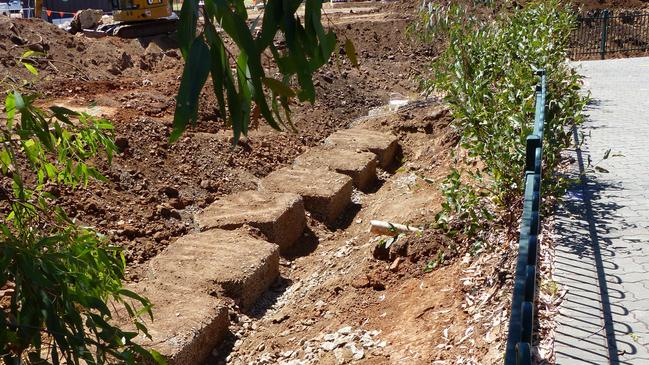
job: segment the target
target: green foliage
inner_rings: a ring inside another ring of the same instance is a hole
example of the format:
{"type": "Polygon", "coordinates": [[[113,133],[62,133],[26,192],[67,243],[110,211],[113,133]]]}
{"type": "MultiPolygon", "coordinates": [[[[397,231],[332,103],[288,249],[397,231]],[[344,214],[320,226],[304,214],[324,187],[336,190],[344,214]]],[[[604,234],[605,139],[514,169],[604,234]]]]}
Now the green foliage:
{"type": "Polygon", "coordinates": [[[0,224],[0,288],[3,295],[0,310],[0,358],[8,365],[24,363],[55,364],[61,363],[74,364],[141,363],[136,358],[151,358],[155,356],[132,342],[133,338],[146,329],[138,318],[141,313],[151,314],[150,303],[145,299],[123,288],[121,282],[124,276],[125,261],[120,249],[109,245],[103,236],[89,228],[81,226],[67,215],[56,203],[56,196],[50,192],[58,185],[73,187],[87,183],[91,179],[103,179],[100,173],[86,162],[104,151],[109,162],[115,147],[113,140],[113,127],[108,121],[59,107],[43,110],[35,106],[36,97],[23,95],[17,91],[9,91],[5,100],[6,119],[0,126],[0,209],[5,217],[0,224]],[[137,331],[126,332],[109,323],[112,317],[107,302],[123,305],[137,331]],[[139,309],[128,302],[137,302],[139,309]]]}
{"type": "MultiPolygon", "coordinates": [[[[221,117],[227,120],[234,132],[234,144],[242,134],[247,134],[250,119],[260,116],[275,129],[287,128],[294,129],[290,117],[290,105],[295,97],[300,101],[314,101],[316,96],[312,77],[314,72],[328,61],[337,43],[335,34],[324,30],[321,20],[321,0],[270,0],[266,2],[260,31],[254,36],[251,32],[261,19],[249,20],[243,0],[206,0],[203,9],[204,22],[202,31],[197,32],[198,10],[198,0],[184,1],[180,14],[179,37],[181,50],[186,62],[178,96],[171,141],[176,141],[189,124],[196,122],[199,96],[210,74],[221,117]],[[271,63],[277,67],[282,76],[281,80],[269,77],[266,73],[271,63]],[[226,47],[226,39],[233,41],[236,52],[226,47]],[[299,17],[296,13],[303,3],[305,16],[299,17]]],[[[350,40],[343,46],[353,65],[357,65],[356,53],[350,40]]]]}
{"type": "Polygon", "coordinates": [[[560,152],[571,143],[571,126],[582,122],[582,114],[587,98],[580,94],[580,77],[566,62],[568,40],[575,21],[569,7],[558,0],[548,0],[530,3],[523,8],[499,15],[496,19],[479,19],[467,13],[466,9],[459,5],[444,7],[426,3],[414,28],[424,42],[444,35],[448,40],[448,49],[432,64],[433,78],[422,82],[422,87],[429,92],[435,90],[443,92],[455,119],[454,125],[460,136],[460,149],[456,155],[456,167],[443,184],[443,190],[447,200],[438,216],[438,222],[445,228],[472,236],[477,234],[481,225],[501,217],[506,217],[505,225],[515,225],[516,214],[510,214],[519,204],[524,188],[522,183],[525,164],[525,138],[532,132],[535,106],[534,92],[538,79],[534,74],[534,69],[544,68],[548,70],[546,122],[544,138],[544,170],[551,173],[544,175],[544,196],[557,196],[562,188],[560,181],[552,175],[560,161],[560,152]]]}

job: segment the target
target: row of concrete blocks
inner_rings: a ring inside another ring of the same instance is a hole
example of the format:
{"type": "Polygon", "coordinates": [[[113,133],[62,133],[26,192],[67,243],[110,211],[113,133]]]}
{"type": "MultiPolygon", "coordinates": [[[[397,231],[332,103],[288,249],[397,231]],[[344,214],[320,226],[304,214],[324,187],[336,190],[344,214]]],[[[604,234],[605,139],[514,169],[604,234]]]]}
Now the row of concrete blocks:
{"type": "Polygon", "coordinates": [[[350,203],[353,184],[360,190],[368,190],[375,182],[377,165],[386,168],[393,162],[398,146],[397,138],[392,135],[364,129],[353,128],[337,132],[327,138],[324,145],[311,149],[296,159],[293,166],[275,171],[260,181],[258,190],[233,194],[218,200],[197,215],[196,220],[201,232],[181,237],[150,262],[145,280],[128,287],[136,292],[148,297],[154,305],[154,321],[147,324],[152,339],[140,338],[138,342],[156,350],[166,357],[170,364],[199,364],[205,360],[212,349],[220,343],[228,330],[229,318],[227,309],[219,299],[225,296],[233,299],[244,310],[248,310],[279,276],[279,254],[287,250],[302,237],[306,224],[305,211],[332,226],[350,203]],[[246,231],[240,229],[244,224],[257,228],[267,239],[252,238],[246,231]]]}

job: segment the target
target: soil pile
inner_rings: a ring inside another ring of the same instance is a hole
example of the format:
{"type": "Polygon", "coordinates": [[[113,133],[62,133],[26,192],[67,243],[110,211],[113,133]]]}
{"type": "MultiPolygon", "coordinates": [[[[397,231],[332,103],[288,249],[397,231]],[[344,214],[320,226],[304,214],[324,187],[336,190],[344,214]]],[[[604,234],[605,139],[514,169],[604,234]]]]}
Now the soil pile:
{"type": "MultiPolygon", "coordinates": [[[[275,133],[263,126],[251,132],[249,139],[232,148],[229,131],[218,114],[213,93],[208,86],[201,96],[200,121],[177,144],[167,144],[183,62],[177,50],[169,47],[174,41],[166,36],[145,40],[126,40],[113,37],[95,38],[69,34],[53,25],[39,20],[5,19],[0,22],[0,71],[15,81],[22,79],[33,80],[32,87],[44,96],[43,105],[60,105],[105,117],[114,123],[119,153],[110,166],[101,161],[102,172],[110,181],[73,192],[61,192],[70,215],[97,228],[125,248],[129,262],[135,264],[144,262],[161,250],[173,239],[194,229],[193,214],[219,196],[254,187],[257,179],[290,162],[307,147],[316,145],[334,131],[347,127],[352,120],[366,114],[371,108],[387,104],[391,95],[414,96],[418,90],[415,76],[435,52],[433,46],[414,45],[404,32],[413,14],[381,10],[377,7],[331,13],[327,18],[340,39],[353,39],[362,65],[356,70],[345,58],[342,44],[336,58],[316,75],[317,103],[294,106],[294,122],[300,133],[275,133]],[[27,50],[39,51],[27,60],[39,70],[38,76],[31,75],[20,63],[20,56],[27,50]]],[[[403,6],[413,7],[414,1],[403,6]]]]}

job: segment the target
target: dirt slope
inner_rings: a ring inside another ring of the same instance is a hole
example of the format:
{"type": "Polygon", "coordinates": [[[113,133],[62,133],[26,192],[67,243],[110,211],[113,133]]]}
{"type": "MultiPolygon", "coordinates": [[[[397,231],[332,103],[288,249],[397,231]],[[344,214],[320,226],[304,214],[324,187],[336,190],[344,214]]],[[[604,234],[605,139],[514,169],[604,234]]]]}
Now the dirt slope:
{"type": "Polygon", "coordinates": [[[154,39],[151,43],[113,38],[92,39],[78,35],[72,36],[47,23],[37,20],[3,19],[0,23],[0,72],[10,78],[33,80],[33,88],[45,96],[44,104],[60,104],[106,117],[114,122],[121,151],[110,167],[104,165],[102,170],[110,180],[109,184],[93,185],[72,195],[64,194],[70,214],[108,234],[115,241],[126,247],[128,260],[133,263],[144,262],[162,249],[174,238],[194,228],[192,214],[219,196],[252,187],[256,179],[290,162],[307,147],[318,143],[335,130],[346,127],[353,118],[365,115],[370,108],[385,104],[392,93],[416,94],[416,83],[412,77],[431,54],[430,47],[415,46],[406,38],[405,29],[411,15],[375,8],[368,8],[330,14],[332,25],[342,39],[346,36],[354,40],[362,65],[357,71],[344,59],[324,68],[317,76],[318,101],[313,105],[297,105],[294,112],[298,134],[272,132],[263,127],[252,133],[248,141],[232,149],[223,121],[218,116],[211,91],[205,90],[201,99],[200,123],[179,142],[170,146],[165,141],[169,134],[182,62],[176,49],[168,48],[172,40],[165,38],[154,39]],[[28,49],[46,52],[32,63],[40,71],[38,76],[31,76],[17,59],[28,49]]]}

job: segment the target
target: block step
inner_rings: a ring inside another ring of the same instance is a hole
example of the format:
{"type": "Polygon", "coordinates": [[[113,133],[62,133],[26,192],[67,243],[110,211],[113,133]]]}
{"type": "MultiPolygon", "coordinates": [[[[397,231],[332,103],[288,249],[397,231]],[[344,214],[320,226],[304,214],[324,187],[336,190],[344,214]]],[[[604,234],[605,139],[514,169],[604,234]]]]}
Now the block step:
{"type": "MultiPolygon", "coordinates": [[[[146,280],[141,282],[129,284],[126,288],[148,298],[153,305],[153,322],[148,315],[144,314],[141,318],[147,327],[150,339],[143,335],[135,338],[135,342],[146,348],[150,348],[155,350],[165,357],[169,365],[183,365],[203,363],[208,357],[212,349],[219,345],[228,332],[230,322],[227,308],[223,302],[216,298],[204,293],[197,293],[193,290],[181,286],[173,285],[154,280],[146,280]]],[[[134,326],[129,320],[124,309],[120,309],[114,315],[114,319],[123,329],[134,330],[134,326]]]]}
{"type": "Polygon", "coordinates": [[[325,145],[337,147],[344,149],[363,151],[368,151],[376,154],[379,162],[379,166],[384,169],[388,168],[393,163],[398,147],[398,138],[390,133],[386,133],[360,128],[350,128],[352,129],[341,130],[334,133],[325,139],[325,145]]]}
{"type": "Polygon", "coordinates": [[[243,231],[214,229],[203,232],[184,236],[170,245],[150,262],[147,274],[147,279],[161,281],[170,285],[193,289],[197,294],[202,293],[216,296],[224,295],[233,299],[243,310],[248,310],[279,276],[279,254],[278,245],[252,237],[243,231]]]}
{"type": "Polygon", "coordinates": [[[378,163],[376,155],[370,152],[363,152],[326,146],[319,146],[311,149],[296,158],[293,165],[299,167],[311,169],[316,168],[325,168],[349,176],[353,179],[353,183],[359,190],[366,191],[371,188],[376,179],[376,168],[378,163]]]}
{"type": "Polygon", "coordinates": [[[306,210],[310,211],[315,217],[322,220],[329,225],[333,225],[344,210],[350,204],[353,185],[352,180],[349,176],[330,171],[323,168],[308,169],[299,167],[289,167],[274,171],[260,181],[259,186],[260,190],[264,191],[285,192],[297,194],[303,197],[306,210]]]}
{"type": "Polygon", "coordinates": [[[196,215],[196,221],[201,231],[217,228],[232,230],[247,224],[258,229],[266,236],[269,241],[278,245],[281,251],[288,249],[301,237],[306,225],[304,202],[301,196],[297,194],[262,191],[245,191],[240,193],[232,194],[219,199],[196,215]]]}

